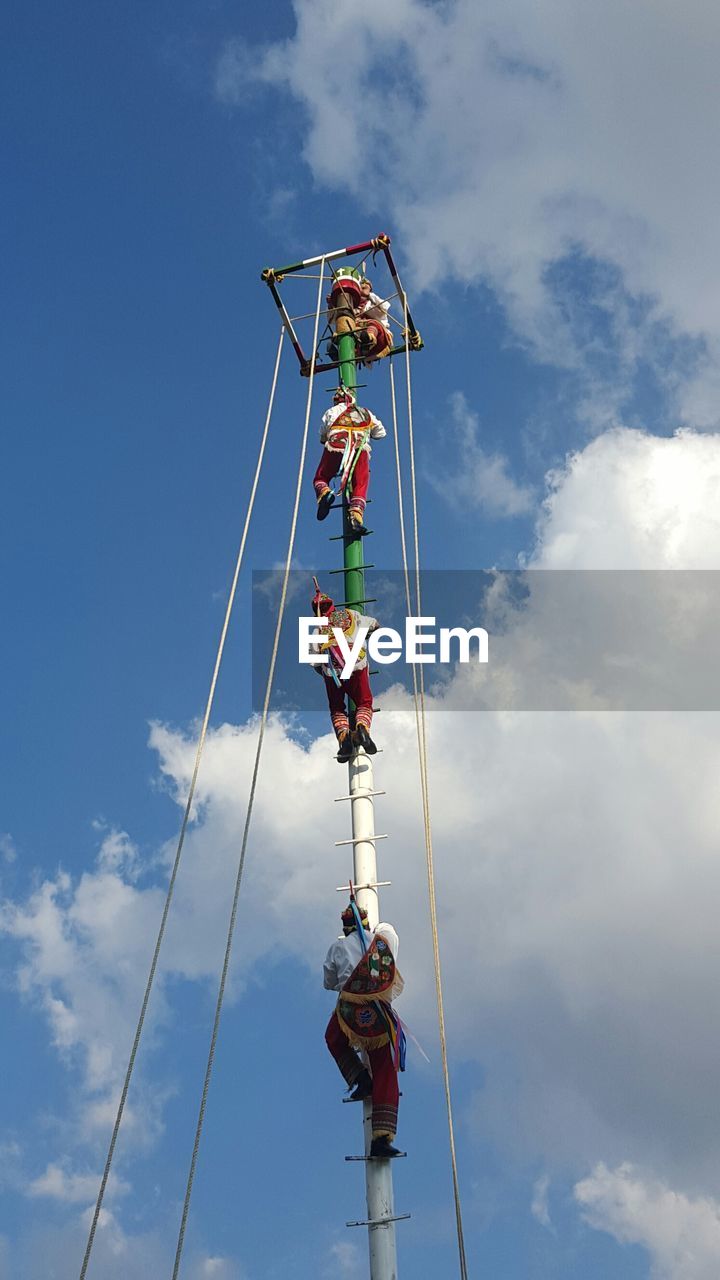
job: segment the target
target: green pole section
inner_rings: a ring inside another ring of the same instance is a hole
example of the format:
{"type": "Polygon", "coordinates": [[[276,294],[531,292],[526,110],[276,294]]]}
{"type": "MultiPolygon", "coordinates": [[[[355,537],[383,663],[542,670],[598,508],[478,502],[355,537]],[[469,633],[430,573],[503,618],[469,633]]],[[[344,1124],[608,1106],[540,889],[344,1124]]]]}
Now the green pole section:
{"type": "MultiPolygon", "coordinates": [[[[353,537],[346,505],[343,514],[344,564],[345,602],[363,613],[365,606],[361,603],[365,598],[364,571],[359,567],[363,562],[363,539],[353,537]]],[[[357,385],[357,366],[355,360],[356,352],[354,336],[350,333],[339,336],[337,341],[338,351],[340,382],[342,386],[354,391],[357,385]]]]}

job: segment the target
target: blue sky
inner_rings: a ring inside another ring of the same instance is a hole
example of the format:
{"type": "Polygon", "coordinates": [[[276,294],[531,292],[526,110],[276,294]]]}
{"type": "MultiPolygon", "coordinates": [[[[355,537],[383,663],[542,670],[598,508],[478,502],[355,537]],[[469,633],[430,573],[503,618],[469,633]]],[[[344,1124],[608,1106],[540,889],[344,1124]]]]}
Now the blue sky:
{"type": "MultiPolygon", "coordinates": [[[[260,10],[213,2],[53,6],[10,4],[3,43],[3,402],[2,532],[4,713],[0,823],[0,999],[5,1032],[0,1110],[0,1278],[65,1280],[76,1273],[162,900],[239,535],[272,372],[277,316],[259,279],[261,268],[389,230],[427,349],[412,361],[425,567],[715,569],[720,562],[719,295],[714,223],[717,20],[696,0],[681,15],[611,4],[591,16],[565,0],[394,4],[272,0],[260,10]]],[[[710,1280],[720,1263],[715,972],[717,716],[464,713],[460,681],[432,706],[431,777],[457,1133],[471,1274],[521,1280],[710,1280]]],[[[366,1276],[365,1241],[343,1224],[364,1214],[361,1174],[342,1160],[359,1139],[321,1038],[328,1010],[319,965],[337,926],[335,888],[349,873],[331,843],[346,834],[333,799],[342,789],[321,709],[269,734],[233,968],[187,1241],[187,1280],[366,1276]]],[[[287,352],[272,439],[167,945],[91,1277],[169,1275],[254,745],[250,700],[250,569],[272,567],[284,556],[305,389],[287,352]]],[[[384,910],[399,928],[407,1015],[432,1061],[409,1055],[399,1135],[410,1156],[396,1172],[400,1272],[425,1280],[456,1273],[450,1182],[433,1001],[418,790],[408,698],[400,689],[382,697],[379,825],[390,832],[380,867],[394,883],[384,910]]],[[[374,563],[400,567],[389,440],[373,451],[374,563]]],[[[307,475],[295,555],[300,568],[328,564],[307,475]]],[[[365,402],[388,420],[387,375],[371,372],[365,402]]]]}

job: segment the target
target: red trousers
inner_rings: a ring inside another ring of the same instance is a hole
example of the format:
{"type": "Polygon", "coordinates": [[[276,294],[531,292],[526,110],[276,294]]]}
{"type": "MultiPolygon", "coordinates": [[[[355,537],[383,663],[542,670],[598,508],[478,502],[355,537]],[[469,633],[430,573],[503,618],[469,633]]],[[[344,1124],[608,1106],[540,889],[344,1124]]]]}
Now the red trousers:
{"type": "Polygon", "coordinates": [[[362,322],[366,332],[372,343],[366,351],[361,345],[362,363],[367,366],[373,361],[389,354],[392,346],[392,338],[389,332],[380,322],[372,319],[362,322]]]}
{"type": "MultiPolygon", "coordinates": [[[[372,1132],[374,1138],[386,1135],[392,1139],[396,1135],[399,1097],[398,1079],[391,1048],[389,1044],[380,1048],[367,1051],[372,1077],[372,1132]]],[[[342,1031],[335,1012],[333,1012],[325,1033],[326,1044],[347,1084],[351,1087],[355,1085],[364,1068],[363,1062],[342,1031]]]]}
{"type": "Polygon", "coordinates": [[[376,359],[384,354],[390,349],[391,343],[391,338],[389,332],[380,322],[369,318],[366,322],[366,326],[375,342],[372,354],[376,359]]]}
{"type": "MultiPolygon", "coordinates": [[[[364,513],[366,503],[370,472],[368,452],[363,448],[358,458],[351,479],[352,495],[348,505],[362,517],[364,513]]],[[[338,474],[343,455],[344,439],[340,449],[325,447],[313,481],[315,490],[318,497],[328,487],[331,479],[338,474]]]]}
{"type": "Polygon", "coordinates": [[[346,696],[349,696],[356,706],[355,725],[363,724],[369,733],[373,716],[373,705],[372,694],[369,683],[367,666],[360,670],[356,670],[345,680],[341,680],[340,686],[336,685],[333,679],[322,676],[325,682],[332,724],[338,737],[350,728],[346,705],[346,696]]]}

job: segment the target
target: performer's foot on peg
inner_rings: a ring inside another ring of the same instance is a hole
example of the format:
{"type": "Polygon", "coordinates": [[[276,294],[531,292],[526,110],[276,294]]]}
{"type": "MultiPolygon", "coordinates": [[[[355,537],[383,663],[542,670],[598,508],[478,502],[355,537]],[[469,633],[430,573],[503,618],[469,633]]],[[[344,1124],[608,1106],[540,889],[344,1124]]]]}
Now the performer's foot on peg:
{"type": "Polygon", "coordinates": [[[370,356],[377,342],[367,329],[363,328],[356,331],[355,335],[357,348],[360,355],[366,358],[370,356]]]}
{"type": "Polygon", "coordinates": [[[321,521],[325,519],[334,503],[335,499],[335,495],[331,489],[327,487],[318,498],[316,516],[317,520],[321,521]]]}
{"type": "Polygon", "coordinates": [[[390,1159],[401,1155],[400,1150],[391,1144],[390,1139],[385,1135],[372,1140],[370,1151],[370,1156],[374,1158],[383,1158],[390,1159]]]}
{"type": "Polygon", "coordinates": [[[367,535],[369,532],[368,528],[364,525],[361,515],[353,510],[349,510],[349,523],[354,538],[359,538],[367,535]]]}
{"type": "Polygon", "coordinates": [[[354,1102],[362,1101],[371,1096],[372,1092],[372,1078],[368,1070],[364,1070],[357,1082],[350,1096],[349,1101],[354,1102]]]}
{"type": "Polygon", "coordinates": [[[361,724],[354,730],[354,742],[356,747],[362,746],[367,755],[373,755],[377,753],[377,748],[365,726],[361,724]]]}
{"type": "Polygon", "coordinates": [[[351,758],[354,749],[352,737],[350,731],[346,730],[338,736],[338,747],[337,760],[341,763],[347,763],[351,758]]]}

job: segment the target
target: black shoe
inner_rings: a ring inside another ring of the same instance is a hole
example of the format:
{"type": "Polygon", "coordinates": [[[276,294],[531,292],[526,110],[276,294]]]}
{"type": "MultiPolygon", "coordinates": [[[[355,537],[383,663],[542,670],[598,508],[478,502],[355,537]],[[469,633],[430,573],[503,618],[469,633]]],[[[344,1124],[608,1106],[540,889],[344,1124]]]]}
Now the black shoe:
{"type": "Polygon", "coordinates": [[[316,517],[318,521],[324,520],[327,516],[335,500],[335,494],[330,489],[318,500],[317,505],[316,517]]]}
{"type": "Polygon", "coordinates": [[[381,1159],[389,1159],[402,1155],[399,1149],[392,1145],[387,1135],[372,1140],[370,1151],[370,1157],[381,1159]]]}
{"type": "Polygon", "coordinates": [[[359,725],[354,732],[354,740],[356,748],[362,746],[367,755],[373,755],[377,753],[377,748],[364,725],[359,725]]]}
{"type": "Polygon", "coordinates": [[[360,1102],[371,1096],[372,1092],[372,1078],[368,1070],[364,1070],[357,1082],[349,1098],[349,1102],[360,1102]]]}
{"type": "Polygon", "coordinates": [[[336,757],[339,763],[347,763],[351,758],[354,749],[351,732],[346,731],[338,741],[338,752],[336,757]]]}

